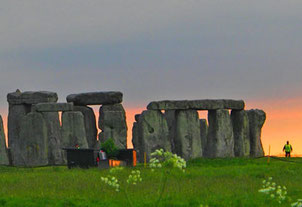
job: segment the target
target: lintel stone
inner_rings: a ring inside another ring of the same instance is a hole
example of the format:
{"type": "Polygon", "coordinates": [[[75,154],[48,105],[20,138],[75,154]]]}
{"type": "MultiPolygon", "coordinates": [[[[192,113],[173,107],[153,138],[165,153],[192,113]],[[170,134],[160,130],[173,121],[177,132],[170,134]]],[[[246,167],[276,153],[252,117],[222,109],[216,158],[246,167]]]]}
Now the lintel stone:
{"type": "Polygon", "coordinates": [[[150,110],[186,110],[190,109],[197,110],[211,110],[226,109],[239,110],[243,110],[245,106],[245,104],[243,100],[218,99],[205,99],[203,100],[171,100],[155,101],[148,104],[147,109],[150,110]]]}
{"type": "Polygon", "coordinates": [[[73,111],[73,103],[38,103],[40,104],[36,104],[33,108],[33,111],[44,112],[51,112],[68,111],[73,111]]]}
{"type": "Polygon", "coordinates": [[[20,92],[18,89],[16,92],[10,93],[7,94],[7,101],[11,104],[15,105],[24,104],[34,104],[48,102],[57,102],[58,98],[57,93],[53,92],[45,91],[32,91],[20,92]]]}
{"type": "Polygon", "coordinates": [[[123,94],[121,92],[117,91],[109,91],[107,92],[91,92],[75,94],[71,94],[67,96],[67,102],[74,102],[74,105],[95,105],[114,104],[121,103],[123,98],[123,94]]]}

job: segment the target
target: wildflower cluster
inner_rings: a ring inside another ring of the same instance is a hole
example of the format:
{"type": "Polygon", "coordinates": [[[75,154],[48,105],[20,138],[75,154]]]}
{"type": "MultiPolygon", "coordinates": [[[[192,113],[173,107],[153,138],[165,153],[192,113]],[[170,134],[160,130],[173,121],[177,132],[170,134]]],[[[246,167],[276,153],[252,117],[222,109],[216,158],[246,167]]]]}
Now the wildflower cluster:
{"type": "Polygon", "coordinates": [[[150,166],[151,168],[155,168],[168,167],[177,168],[183,170],[183,172],[186,167],[186,161],[179,156],[177,156],[177,155],[167,151],[166,152],[162,149],[159,149],[152,153],[151,152],[150,166]]]}
{"type": "Polygon", "coordinates": [[[115,189],[115,191],[117,191],[118,193],[120,186],[118,182],[118,179],[116,177],[112,176],[107,176],[109,177],[101,177],[101,180],[107,184],[115,189]]]}
{"type": "Polygon", "coordinates": [[[132,170],[132,171],[127,180],[127,183],[130,184],[136,185],[138,182],[142,182],[142,179],[140,175],[140,171],[138,170],[132,170]]]}
{"type": "Polygon", "coordinates": [[[263,180],[263,188],[259,190],[258,191],[258,192],[263,193],[269,195],[272,199],[276,199],[278,203],[280,203],[286,199],[287,191],[286,187],[285,186],[281,187],[280,185],[277,186],[275,182],[272,182],[272,177],[270,177],[266,180],[263,180]]]}
{"type": "Polygon", "coordinates": [[[291,204],[291,207],[302,207],[302,199],[298,199],[296,202],[291,204]]]}

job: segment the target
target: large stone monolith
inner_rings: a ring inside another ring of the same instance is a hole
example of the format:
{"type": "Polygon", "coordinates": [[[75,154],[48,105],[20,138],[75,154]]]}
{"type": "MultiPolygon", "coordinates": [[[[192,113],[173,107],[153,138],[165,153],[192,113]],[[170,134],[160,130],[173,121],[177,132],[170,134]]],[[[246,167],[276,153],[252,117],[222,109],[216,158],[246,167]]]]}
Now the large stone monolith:
{"type": "Polygon", "coordinates": [[[207,144],[207,140],[208,128],[208,124],[206,119],[200,119],[200,135],[201,141],[202,151],[203,156],[207,157],[207,147],[206,149],[207,144]]]}
{"type": "Polygon", "coordinates": [[[140,146],[138,140],[139,142],[138,133],[138,123],[136,122],[133,123],[132,132],[132,139],[133,149],[135,149],[136,150],[137,160],[140,160],[140,146]]]}
{"type": "Polygon", "coordinates": [[[166,120],[167,120],[169,135],[169,140],[171,144],[171,150],[173,153],[177,153],[176,150],[175,144],[176,132],[176,111],[174,110],[166,110],[164,115],[166,120]]]}
{"type": "Polygon", "coordinates": [[[62,115],[62,146],[65,147],[74,147],[78,144],[80,148],[88,148],[88,146],[85,129],[84,118],[83,114],[82,113],[78,111],[73,111],[75,112],[63,112],[62,115]]]}
{"type": "Polygon", "coordinates": [[[31,105],[15,105],[9,104],[8,125],[8,145],[10,149],[10,153],[11,157],[12,165],[20,165],[25,162],[21,159],[20,151],[21,140],[20,137],[21,125],[21,121],[26,115],[28,113],[31,111],[31,105]]]}
{"type": "Polygon", "coordinates": [[[99,138],[102,143],[111,137],[114,141],[118,149],[126,149],[127,145],[127,128],[125,111],[122,105],[123,104],[115,104],[111,105],[104,105],[100,107],[99,114],[99,127],[102,131],[100,134],[99,138]]]}
{"type": "Polygon", "coordinates": [[[151,153],[157,149],[163,149],[167,151],[171,151],[171,145],[169,141],[168,132],[168,125],[166,120],[164,116],[160,111],[154,110],[146,110],[139,116],[138,125],[138,141],[140,148],[140,162],[143,162],[144,157],[144,153],[146,153],[147,160],[151,159],[150,158],[150,153],[151,153]]]}
{"type": "Polygon", "coordinates": [[[202,148],[200,134],[200,123],[197,111],[195,110],[177,110],[176,113],[176,135],[174,143],[175,143],[175,149],[177,154],[186,160],[188,160],[194,158],[201,157],[202,155],[202,148]]]}
{"type": "Polygon", "coordinates": [[[20,127],[21,128],[20,133],[20,138],[19,142],[20,142],[19,148],[20,152],[18,155],[19,157],[15,159],[14,165],[21,166],[44,166],[48,164],[48,163],[47,128],[46,124],[43,117],[41,113],[32,112],[23,117],[22,119],[20,127]]]}
{"type": "Polygon", "coordinates": [[[234,155],[237,157],[249,156],[250,154],[250,148],[249,121],[248,116],[246,111],[242,110],[238,111],[239,110],[232,110],[231,115],[232,122],[234,135],[234,155]]]}
{"type": "Polygon", "coordinates": [[[251,146],[250,151],[250,155],[253,157],[259,157],[264,156],[263,145],[262,147],[261,136],[261,131],[263,126],[266,119],[266,115],[264,111],[262,110],[254,109],[256,110],[249,110],[247,111],[249,120],[250,136],[250,144],[251,146]]]}
{"type": "Polygon", "coordinates": [[[90,148],[94,148],[96,144],[97,138],[97,133],[96,120],[94,112],[92,108],[85,106],[74,106],[74,111],[79,111],[83,114],[84,118],[85,128],[87,140],[88,146],[90,148]]]}
{"type": "Polygon", "coordinates": [[[46,124],[47,128],[47,134],[48,154],[48,161],[49,165],[59,165],[64,164],[63,154],[61,142],[62,139],[61,130],[58,112],[43,112],[42,114],[46,124]]]}
{"type": "Polygon", "coordinates": [[[229,111],[224,109],[219,109],[221,110],[210,110],[208,114],[208,118],[209,126],[207,142],[207,155],[210,157],[234,157],[234,142],[233,129],[229,111]]]}
{"type": "Polygon", "coordinates": [[[9,165],[9,161],[6,147],[5,135],[4,131],[3,124],[2,116],[0,116],[0,165],[9,165]]]}

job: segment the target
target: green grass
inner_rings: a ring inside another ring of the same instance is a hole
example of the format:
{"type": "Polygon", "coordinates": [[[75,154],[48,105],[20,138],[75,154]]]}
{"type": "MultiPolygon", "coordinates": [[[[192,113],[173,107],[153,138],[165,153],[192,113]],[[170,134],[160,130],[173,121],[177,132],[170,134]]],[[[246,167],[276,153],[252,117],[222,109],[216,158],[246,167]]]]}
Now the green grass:
{"type": "MultiPolygon", "coordinates": [[[[233,158],[235,159],[198,159],[187,162],[188,166],[185,173],[176,171],[169,177],[167,187],[164,193],[160,206],[178,207],[207,205],[211,206],[276,206],[276,203],[272,202],[257,190],[262,187],[262,180],[272,176],[274,181],[278,184],[287,186],[288,194],[291,198],[293,203],[297,198],[302,198],[302,158],[291,158],[290,160],[295,162],[288,162],[272,159],[269,165],[267,163],[267,158],[251,159],[233,158]]],[[[90,170],[76,169],[68,170],[67,167],[20,168],[2,166],[0,169],[0,206],[71,206],[128,206],[123,193],[113,191],[110,187],[101,182],[101,176],[105,176],[109,175],[109,170],[89,169],[90,170]]],[[[140,169],[142,174],[143,182],[129,188],[129,194],[136,206],[152,206],[158,196],[157,192],[160,187],[160,172],[151,173],[150,169],[140,166],[135,169],[140,169]]],[[[132,168],[127,168],[116,176],[122,180],[126,180],[132,168]]]]}

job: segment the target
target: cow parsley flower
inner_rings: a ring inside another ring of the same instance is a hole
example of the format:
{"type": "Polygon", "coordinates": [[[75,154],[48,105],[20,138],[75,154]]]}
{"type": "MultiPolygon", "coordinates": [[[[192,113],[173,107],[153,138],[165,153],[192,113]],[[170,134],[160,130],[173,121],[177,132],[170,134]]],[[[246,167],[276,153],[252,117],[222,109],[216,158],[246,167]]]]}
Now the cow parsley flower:
{"type": "Polygon", "coordinates": [[[270,177],[266,180],[264,180],[262,181],[263,185],[263,188],[258,190],[258,192],[263,193],[270,196],[270,198],[275,199],[279,204],[286,199],[287,191],[285,186],[281,187],[279,184],[278,187],[276,183],[272,181],[272,177],[270,177]]]}

